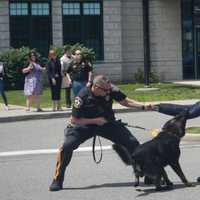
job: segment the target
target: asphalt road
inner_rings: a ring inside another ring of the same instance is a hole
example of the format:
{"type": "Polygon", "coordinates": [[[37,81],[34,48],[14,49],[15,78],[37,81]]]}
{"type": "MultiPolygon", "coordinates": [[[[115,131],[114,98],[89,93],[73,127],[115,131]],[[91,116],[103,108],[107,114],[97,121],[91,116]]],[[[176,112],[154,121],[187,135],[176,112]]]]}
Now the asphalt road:
{"type": "MultiPolygon", "coordinates": [[[[108,200],[121,200],[138,198],[139,199],[161,199],[165,200],[172,199],[195,200],[199,199],[200,193],[200,186],[195,182],[197,176],[200,176],[199,168],[200,164],[200,159],[199,155],[200,149],[200,140],[196,137],[185,138],[182,144],[182,150],[181,163],[184,172],[190,181],[194,182],[197,187],[185,188],[179,179],[171,169],[166,168],[170,178],[175,184],[175,188],[173,191],[161,192],[154,192],[153,186],[146,186],[142,185],[136,189],[133,186],[133,180],[132,169],[124,165],[112,150],[107,150],[103,151],[103,161],[98,166],[93,162],[91,152],[76,152],[69,167],[67,168],[64,185],[64,190],[57,192],[49,192],[48,189],[53,177],[55,165],[55,153],[31,155],[32,154],[21,155],[2,156],[2,152],[8,152],[32,150],[52,149],[56,149],[63,140],[63,130],[67,119],[53,119],[49,120],[43,120],[12,123],[4,123],[0,124],[1,128],[0,139],[0,200],[49,200],[53,199],[60,200],[68,199],[73,200],[99,200],[103,199],[108,200]]],[[[130,113],[117,115],[117,117],[130,124],[142,126],[146,128],[160,128],[166,120],[171,117],[154,112],[142,113],[130,113]]],[[[143,142],[151,138],[149,132],[135,129],[130,129],[139,140],[143,142]]],[[[187,126],[199,125],[200,120],[199,118],[188,121],[187,126]]],[[[91,146],[91,139],[87,142],[80,147],[86,147],[91,146]]],[[[104,146],[110,145],[110,141],[102,140],[104,146]]]]}

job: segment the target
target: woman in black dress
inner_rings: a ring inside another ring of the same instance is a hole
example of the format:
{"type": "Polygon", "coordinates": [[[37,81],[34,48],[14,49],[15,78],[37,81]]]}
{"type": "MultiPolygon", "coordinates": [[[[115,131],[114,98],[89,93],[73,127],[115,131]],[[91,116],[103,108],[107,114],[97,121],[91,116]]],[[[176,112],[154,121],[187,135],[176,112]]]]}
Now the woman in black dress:
{"type": "Polygon", "coordinates": [[[53,103],[53,111],[59,110],[63,110],[61,108],[60,102],[61,94],[61,85],[62,81],[61,70],[61,64],[59,59],[57,58],[56,53],[54,50],[50,50],[49,53],[49,61],[47,67],[47,72],[50,85],[51,91],[51,95],[53,103]]]}

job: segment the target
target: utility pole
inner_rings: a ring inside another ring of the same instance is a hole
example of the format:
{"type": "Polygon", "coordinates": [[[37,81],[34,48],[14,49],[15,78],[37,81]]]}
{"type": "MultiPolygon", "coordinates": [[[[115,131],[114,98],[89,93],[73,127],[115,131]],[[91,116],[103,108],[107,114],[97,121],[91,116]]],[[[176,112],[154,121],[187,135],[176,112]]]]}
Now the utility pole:
{"type": "Polygon", "coordinates": [[[146,87],[149,87],[150,79],[149,81],[151,63],[150,56],[150,43],[149,22],[149,0],[143,0],[143,33],[144,51],[144,83],[146,87]]]}

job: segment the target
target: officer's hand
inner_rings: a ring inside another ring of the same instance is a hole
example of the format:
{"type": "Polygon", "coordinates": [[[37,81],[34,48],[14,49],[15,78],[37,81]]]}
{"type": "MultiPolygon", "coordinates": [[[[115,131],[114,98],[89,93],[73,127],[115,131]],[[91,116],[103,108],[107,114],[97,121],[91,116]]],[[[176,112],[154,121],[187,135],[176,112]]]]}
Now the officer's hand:
{"type": "Polygon", "coordinates": [[[145,105],[144,108],[145,111],[152,111],[153,109],[153,105],[149,104],[150,105],[145,105]]]}
{"type": "Polygon", "coordinates": [[[103,125],[108,122],[107,121],[106,119],[102,117],[98,117],[97,119],[96,117],[96,125],[102,126],[103,125]]]}

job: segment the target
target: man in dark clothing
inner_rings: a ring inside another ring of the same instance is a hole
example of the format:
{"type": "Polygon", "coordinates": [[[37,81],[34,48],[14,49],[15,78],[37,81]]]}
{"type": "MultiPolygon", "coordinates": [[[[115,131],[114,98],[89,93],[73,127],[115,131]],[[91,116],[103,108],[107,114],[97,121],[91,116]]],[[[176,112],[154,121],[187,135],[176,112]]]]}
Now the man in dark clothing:
{"type": "Polygon", "coordinates": [[[94,78],[92,87],[90,88],[88,87],[81,90],[75,100],[72,111],[72,116],[70,121],[70,125],[65,129],[65,139],[63,144],[59,150],[57,158],[56,170],[54,178],[52,183],[49,189],[51,191],[56,191],[61,190],[63,185],[64,177],[65,170],[71,160],[73,151],[82,143],[96,135],[98,135],[110,140],[114,143],[121,145],[128,150],[129,153],[133,153],[134,149],[140,144],[135,137],[131,133],[122,123],[118,123],[115,119],[114,112],[112,108],[113,99],[117,101],[122,105],[128,107],[134,107],[145,110],[148,110],[149,106],[131,99],[130,99],[124,94],[115,86],[111,84],[109,80],[103,76],[99,75],[94,78]]]}
{"type": "Polygon", "coordinates": [[[195,104],[187,105],[172,104],[168,103],[163,103],[152,106],[152,109],[164,114],[170,115],[174,116],[186,110],[188,110],[187,120],[188,119],[192,119],[197,117],[200,116],[200,101],[196,102],[195,104]]]}

